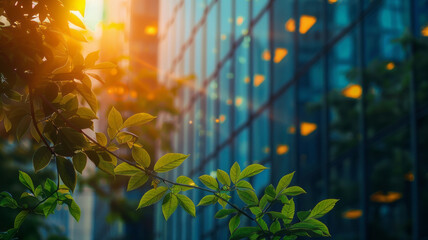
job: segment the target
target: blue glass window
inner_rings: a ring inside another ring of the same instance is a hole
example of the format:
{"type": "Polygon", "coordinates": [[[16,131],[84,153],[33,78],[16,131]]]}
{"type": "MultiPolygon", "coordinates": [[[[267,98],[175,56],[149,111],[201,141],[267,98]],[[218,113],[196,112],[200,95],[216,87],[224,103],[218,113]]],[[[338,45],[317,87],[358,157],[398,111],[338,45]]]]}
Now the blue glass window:
{"type": "Polygon", "coordinates": [[[207,44],[206,48],[207,52],[206,64],[207,77],[211,76],[215,69],[217,62],[218,51],[217,46],[217,41],[219,38],[219,36],[217,32],[218,27],[217,18],[218,13],[217,10],[217,4],[218,6],[217,2],[211,9],[209,13],[208,13],[206,25],[206,31],[207,37],[206,35],[207,44]]]}
{"type": "Polygon", "coordinates": [[[232,103],[235,107],[235,124],[234,122],[235,129],[239,127],[248,120],[249,114],[249,86],[250,82],[249,69],[249,46],[250,38],[247,36],[237,49],[235,55],[235,72],[234,85],[235,95],[232,103]]]}
{"type": "Polygon", "coordinates": [[[217,121],[216,112],[215,106],[218,98],[218,93],[217,95],[218,89],[218,85],[216,81],[211,81],[208,87],[206,94],[206,104],[205,127],[205,131],[206,141],[205,143],[206,155],[209,155],[214,151],[215,147],[216,132],[215,131],[216,127],[215,126],[217,121]]]}
{"type": "Polygon", "coordinates": [[[265,110],[261,115],[256,118],[252,124],[252,141],[251,145],[252,157],[253,157],[252,162],[260,162],[264,160],[269,156],[271,151],[270,146],[270,128],[269,111],[265,110]]]}
{"type": "Polygon", "coordinates": [[[219,130],[220,137],[219,138],[220,142],[218,143],[222,144],[222,142],[226,140],[230,137],[231,123],[231,107],[232,103],[231,92],[231,88],[232,74],[230,70],[231,62],[227,61],[222,68],[220,72],[220,82],[219,91],[220,97],[219,101],[220,109],[219,115],[216,120],[219,130]]]}
{"type": "Polygon", "coordinates": [[[220,10],[220,59],[223,59],[230,50],[231,45],[232,41],[232,26],[233,22],[232,13],[232,7],[233,1],[227,0],[221,0],[220,5],[221,9],[220,10]]]}
{"type": "Polygon", "coordinates": [[[249,13],[249,4],[250,4],[248,0],[235,0],[235,38],[237,39],[242,35],[246,35],[248,32],[248,27],[250,22],[249,13]]]}

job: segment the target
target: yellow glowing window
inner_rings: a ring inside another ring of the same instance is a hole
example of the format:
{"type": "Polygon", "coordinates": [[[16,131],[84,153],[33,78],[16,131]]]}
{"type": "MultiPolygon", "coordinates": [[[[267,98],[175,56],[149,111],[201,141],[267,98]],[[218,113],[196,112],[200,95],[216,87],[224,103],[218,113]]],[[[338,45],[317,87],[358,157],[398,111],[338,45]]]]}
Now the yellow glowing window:
{"type": "Polygon", "coordinates": [[[428,37],[428,25],[424,27],[421,31],[422,36],[428,37]]]}
{"type": "Polygon", "coordinates": [[[414,181],[414,176],[412,172],[408,172],[410,173],[405,174],[405,177],[404,175],[405,180],[412,182],[414,181]]]}
{"type": "Polygon", "coordinates": [[[190,125],[194,123],[193,122],[191,119],[189,122],[190,125]]]}
{"type": "Polygon", "coordinates": [[[224,34],[221,35],[221,40],[226,40],[227,38],[228,37],[224,34]]]}
{"type": "Polygon", "coordinates": [[[345,97],[357,99],[361,97],[362,93],[362,87],[360,85],[354,84],[352,84],[346,87],[346,88],[342,90],[342,93],[345,97]]]}
{"type": "Polygon", "coordinates": [[[347,219],[357,219],[361,217],[362,215],[362,211],[358,209],[352,209],[354,210],[349,210],[344,212],[343,215],[344,218],[347,219]]]}
{"type": "Polygon", "coordinates": [[[385,194],[380,191],[375,193],[374,193],[370,196],[370,200],[374,202],[383,203],[391,203],[397,201],[402,198],[402,194],[397,192],[389,192],[386,194],[385,194]]]}
{"type": "Polygon", "coordinates": [[[232,99],[228,99],[227,101],[227,105],[231,105],[233,103],[232,99]]]}
{"type": "Polygon", "coordinates": [[[270,152],[270,148],[266,146],[266,147],[263,148],[263,152],[267,154],[270,152]]]}
{"type": "Polygon", "coordinates": [[[263,75],[257,74],[254,77],[254,86],[257,87],[261,85],[265,80],[265,77],[263,75]]]}
{"type": "Polygon", "coordinates": [[[313,123],[306,122],[302,122],[300,127],[301,127],[300,131],[302,136],[307,136],[313,132],[317,129],[317,125],[313,123]]]}
{"type": "Polygon", "coordinates": [[[156,35],[157,33],[157,28],[154,26],[147,26],[145,29],[145,33],[148,35],[156,35]]]}
{"type": "Polygon", "coordinates": [[[389,70],[393,70],[395,68],[395,64],[392,62],[390,62],[386,65],[386,69],[389,70]]]}
{"type": "Polygon", "coordinates": [[[246,78],[245,76],[244,82],[248,84],[250,82],[250,78],[247,76],[246,78]]]}
{"type": "Polygon", "coordinates": [[[286,144],[282,145],[278,145],[276,151],[278,155],[282,155],[286,154],[289,150],[289,149],[288,145],[284,145],[286,144]]]}
{"type": "Polygon", "coordinates": [[[236,21],[236,22],[238,26],[242,25],[243,21],[244,23],[244,18],[241,16],[239,16],[236,21]]]}
{"type": "Polygon", "coordinates": [[[262,59],[266,61],[270,61],[271,57],[270,51],[266,49],[266,50],[263,51],[262,55],[262,59]]]}
{"type": "Polygon", "coordinates": [[[328,0],[328,3],[332,4],[337,2],[337,0],[328,0]]]}
{"type": "Polygon", "coordinates": [[[284,57],[288,54],[288,50],[284,48],[276,48],[275,51],[274,62],[277,63],[281,62],[284,57]]]}
{"type": "Polygon", "coordinates": [[[215,122],[218,123],[221,121],[219,119],[215,119],[215,122]]]}
{"type": "Polygon", "coordinates": [[[224,123],[226,120],[226,116],[224,115],[220,115],[220,118],[219,116],[220,123],[224,123]]]}
{"type": "Polygon", "coordinates": [[[235,104],[238,108],[241,104],[242,106],[243,101],[242,97],[237,97],[235,101],[235,104]]]}
{"type": "Polygon", "coordinates": [[[291,18],[286,22],[285,26],[285,29],[290,32],[294,32],[296,28],[295,20],[292,18],[291,18]]]}
{"type": "Polygon", "coordinates": [[[296,128],[294,126],[290,126],[288,129],[288,133],[293,134],[296,132],[296,128]]]}
{"type": "MultiPolygon", "coordinates": [[[[316,17],[307,15],[303,15],[300,17],[300,21],[299,32],[302,34],[306,34],[312,27],[316,22],[317,21],[316,17]]],[[[294,32],[296,29],[296,24],[294,19],[292,18],[291,18],[286,22],[285,27],[285,29],[290,32],[294,32]]]]}

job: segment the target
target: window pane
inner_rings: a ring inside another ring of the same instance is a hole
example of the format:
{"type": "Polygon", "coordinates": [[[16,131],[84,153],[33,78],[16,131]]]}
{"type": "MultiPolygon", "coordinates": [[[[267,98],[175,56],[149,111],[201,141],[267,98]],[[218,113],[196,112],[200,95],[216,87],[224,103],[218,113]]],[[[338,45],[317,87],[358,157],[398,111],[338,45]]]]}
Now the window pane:
{"type": "Polygon", "coordinates": [[[221,8],[220,13],[220,59],[223,59],[230,50],[230,48],[232,40],[232,26],[233,22],[232,13],[232,5],[233,1],[227,0],[221,0],[220,4],[221,8]]]}
{"type": "Polygon", "coordinates": [[[246,35],[248,32],[248,27],[250,22],[249,15],[249,4],[250,4],[248,0],[235,0],[235,39],[238,39],[242,34],[246,35]]]}
{"type": "Polygon", "coordinates": [[[217,45],[217,41],[219,38],[217,31],[218,24],[217,23],[217,4],[215,4],[211,9],[207,16],[206,29],[207,37],[206,35],[207,43],[207,47],[206,45],[207,53],[206,63],[207,65],[206,72],[206,76],[209,77],[214,72],[217,62],[217,51],[218,53],[217,45]]]}
{"type": "Polygon", "coordinates": [[[249,74],[249,37],[246,37],[240,45],[236,51],[235,56],[235,74],[234,85],[235,94],[234,98],[235,114],[235,124],[234,122],[235,129],[239,127],[248,120],[249,114],[249,94],[248,96],[250,79],[249,74]]]}
{"type": "Polygon", "coordinates": [[[230,71],[231,63],[229,60],[223,66],[220,72],[220,85],[219,89],[220,99],[220,110],[218,118],[217,117],[216,122],[219,127],[219,132],[220,136],[219,139],[221,144],[230,137],[231,129],[231,107],[232,101],[230,92],[231,86],[232,75],[230,71]]]}
{"type": "Polygon", "coordinates": [[[216,81],[211,81],[208,87],[207,92],[206,105],[205,128],[205,133],[206,139],[205,146],[206,151],[205,153],[207,157],[209,155],[214,151],[215,147],[215,142],[216,136],[215,131],[216,117],[215,108],[218,97],[217,92],[217,88],[218,86],[216,81]]]}
{"type": "Polygon", "coordinates": [[[270,125],[269,117],[269,113],[266,109],[259,117],[255,119],[252,125],[252,140],[253,140],[251,149],[252,151],[252,162],[260,162],[266,159],[269,155],[271,150],[270,147],[269,127],[270,125]]]}

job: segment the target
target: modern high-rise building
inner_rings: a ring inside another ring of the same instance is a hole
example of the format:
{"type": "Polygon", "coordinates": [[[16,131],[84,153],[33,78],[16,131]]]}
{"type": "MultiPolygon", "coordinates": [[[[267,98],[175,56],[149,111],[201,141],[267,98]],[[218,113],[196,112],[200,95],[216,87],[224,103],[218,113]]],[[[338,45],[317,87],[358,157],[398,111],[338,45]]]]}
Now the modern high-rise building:
{"type": "MultiPolygon", "coordinates": [[[[166,82],[193,74],[197,77],[192,84],[182,89],[177,105],[182,111],[176,122],[178,130],[172,134],[175,151],[190,154],[191,158],[169,176],[173,179],[182,174],[192,177],[196,182],[198,175],[214,173],[217,168],[228,169],[236,160],[242,166],[254,163],[262,163],[270,169],[252,180],[255,189],[261,189],[273,181],[275,185],[281,176],[296,170],[296,177],[293,183],[304,188],[309,193],[296,198],[297,209],[308,210],[318,201],[325,198],[341,198],[333,213],[323,219],[329,227],[334,239],[428,239],[428,164],[428,6],[427,0],[161,0],[159,8],[159,59],[160,79],[166,82]]],[[[160,210],[156,215],[156,239],[226,239],[228,235],[228,220],[214,220],[214,213],[221,208],[217,207],[197,207],[197,218],[193,218],[180,209],[165,223],[160,210]]],[[[197,191],[189,191],[188,195],[197,203],[205,195],[197,191]]],[[[235,196],[231,201],[240,202],[235,196]]]]}

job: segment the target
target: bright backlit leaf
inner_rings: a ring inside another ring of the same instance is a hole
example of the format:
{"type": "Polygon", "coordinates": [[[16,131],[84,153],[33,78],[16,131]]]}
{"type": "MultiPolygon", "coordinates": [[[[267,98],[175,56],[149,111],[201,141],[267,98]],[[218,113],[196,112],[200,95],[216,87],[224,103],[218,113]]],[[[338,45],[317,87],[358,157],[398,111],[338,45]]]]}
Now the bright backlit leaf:
{"type": "Polygon", "coordinates": [[[119,111],[117,111],[115,107],[112,107],[108,115],[108,123],[109,127],[113,129],[116,133],[118,131],[122,128],[123,122],[123,120],[121,115],[119,111]]]}
{"type": "Polygon", "coordinates": [[[323,216],[333,209],[335,205],[339,200],[337,199],[327,199],[318,203],[312,210],[308,218],[319,218],[323,216]]]}
{"type": "Polygon", "coordinates": [[[214,195],[206,195],[208,196],[204,196],[200,201],[197,206],[205,206],[217,203],[218,199],[219,198],[214,195]]]}
{"type": "Polygon", "coordinates": [[[297,186],[291,186],[293,187],[286,188],[282,193],[288,196],[296,196],[301,194],[305,194],[306,192],[301,187],[297,186]]]}
{"type": "Polygon", "coordinates": [[[199,177],[199,179],[203,184],[209,188],[214,190],[218,190],[219,188],[218,181],[217,183],[216,179],[209,175],[203,175],[199,177]]]}
{"type": "Polygon", "coordinates": [[[225,218],[231,214],[235,213],[238,211],[235,209],[223,209],[219,210],[215,215],[215,219],[216,218],[220,219],[225,218]]]}
{"type": "Polygon", "coordinates": [[[141,171],[141,170],[136,167],[133,166],[128,164],[129,163],[120,163],[114,170],[115,174],[117,175],[132,176],[137,173],[141,171]]]}
{"type": "Polygon", "coordinates": [[[257,227],[243,227],[235,230],[231,235],[230,240],[236,240],[246,238],[248,238],[254,234],[260,232],[258,231],[262,231],[257,227]]]}
{"type": "Polygon", "coordinates": [[[131,191],[138,188],[142,186],[148,181],[149,177],[143,172],[138,172],[130,178],[129,183],[128,181],[127,191],[131,191]]]}
{"type": "Polygon", "coordinates": [[[239,181],[236,185],[236,187],[237,187],[243,190],[250,190],[255,191],[251,184],[248,182],[244,180],[239,181]]]}
{"type": "Polygon", "coordinates": [[[237,190],[238,195],[241,200],[245,203],[249,205],[258,205],[258,200],[257,196],[253,191],[247,190],[237,190]]]}
{"type": "Polygon", "coordinates": [[[252,164],[245,168],[240,174],[238,180],[239,180],[256,175],[260,173],[267,168],[259,164],[252,164]]]}
{"type": "Polygon", "coordinates": [[[286,203],[285,203],[281,211],[282,214],[287,218],[283,219],[284,224],[288,224],[291,223],[294,217],[295,211],[295,204],[293,199],[291,199],[286,203]]]}
{"type": "MultiPolygon", "coordinates": [[[[197,186],[191,178],[184,176],[179,176],[176,180],[177,183],[187,185],[193,186],[197,186]]],[[[178,186],[181,190],[182,191],[186,191],[194,188],[191,187],[179,186],[178,186]]]]}
{"type": "Polygon", "coordinates": [[[167,153],[159,159],[156,163],[154,167],[154,171],[160,173],[167,172],[177,167],[182,164],[184,160],[188,158],[189,155],[182,154],[178,153],[167,153]]]}
{"type": "Polygon", "coordinates": [[[229,230],[231,234],[239,227],[240,223],[240,215],[238,214],[236,215],[230,219],[229,224],[229,230]]]}
{"type": "Polygon", "coordinates": [[[124,122],[123,127],[124,128],[136,126],[142,125],[147,123],[155,119],[155,117],[149,114],[145,113],[138,113],[130,117],[124,122]]]}
{"type": "Polygon", "coordinates": [[[220,183],[227,186],[230,186],[231,181],[230,180],[229,176],[225,171],[218,169],[217,172],[217,178],[220,183]]]}
{"type": "Polygon", "coordinates": [[[171,215],[173,214],[176,209],[178,205],[178,200],[176,196],[174,194],[170,193],[165,196],[165,197],[162,204],[162,212],[164,216],[165,220],[168,220],[171,215]]]}
{"type": "Polygon", "coordinates": [[[149,206],[153,204],[154,204],[162,199],[168,189],[169,188],[167,188],[163,186],[159,186],[159,187],[152,189],[146,192],[141,199],[137,209],[149,206]]]}
{"type": "Polygon", "coordinates": [[[177,194],[176,196],[178,200],[179,205],[188,213],[192,216],[195,217],[196,215],[196,211],[195,206],[192,200],[186,196],[181,194],[177,194]]]}
{"type": "Polygon", "coordinates": [[[140,165],[146,168],[147,168],[150,166],[151,160],[149,155],[147,151],[144,149],[140,147],[134,146],[132,149],[132,156],[135,161],[140,165]]]}
{"type": "Polygon", "coordinates": [[[24,210],[20,212],[15,218],[14,224],[14,228],[19,229],[22,224],[29,212],[27,211],[29,210],[24,210]]]}
{"type": "Polygon", "coordinates": [[[230,171],[230,175],[231,181],[235,184],[237,183],[239,176],[241,172],[239,164],[236,161],[231,168],[230,171]]]}
{"type": "Polygon", "coordinates": [[[22,171],[19,171],[19,181],[25,186],[33,192],[34,192],[34,185],[32,180],[28,174],[22,171]]]}
{"type": "Polygon", "coordinates": [[[99,144],[103,146],[106,146],[107,144],[107,138],[104,133],[98,132],[96,134],[96,139],[99,144]]]}
{"type": "Polygon", "coordinates": [[[294,172],[291,173],[286,175],[281,178],[276,188],[276,192],[278,195],[281,194],[282,191],[288,187],[291,182],[292,179],[294,175],[294,172]]]}

